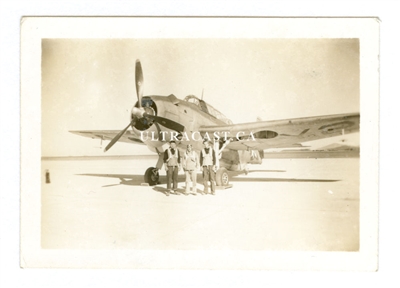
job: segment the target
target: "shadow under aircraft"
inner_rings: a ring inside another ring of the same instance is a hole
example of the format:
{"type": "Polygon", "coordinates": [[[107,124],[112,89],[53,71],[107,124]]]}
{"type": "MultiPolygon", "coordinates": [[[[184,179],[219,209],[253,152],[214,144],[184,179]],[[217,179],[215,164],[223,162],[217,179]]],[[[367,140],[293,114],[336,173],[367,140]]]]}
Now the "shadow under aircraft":
{"type": "MultiPolygon", "coordinates": [[[[246,172],[248,173],[240,172],[228,172],[230,177],[230,182],[333,182],[342,181],[339,179],[324,179],[296,178],[264,177],[238,177],[244,174],[246,175],[258,172],[258,173],[262,172],[266,173],[273,172],[287,172],[284,170],[250,170],[246,172]]],[[[81,176],[97,177],[106,178],[110,178],[119,179],[121,182],[102,186],[103,187],[110,187],[120,185],[137,186],[141,186],[145,185],[143,175],[133,174],[94,174],[87,173],[83,174],[75,174],[81,176]]],[[[159,182],[155,185],[161,185],[167,183],[166,176],[159,177],[159,182]]],[[[178,183],[185,183],[185,175],[180,174],[178,177],[178,183]]],[[[202,184],[202,178],[198,176],[198,183],[202,184]]]]}

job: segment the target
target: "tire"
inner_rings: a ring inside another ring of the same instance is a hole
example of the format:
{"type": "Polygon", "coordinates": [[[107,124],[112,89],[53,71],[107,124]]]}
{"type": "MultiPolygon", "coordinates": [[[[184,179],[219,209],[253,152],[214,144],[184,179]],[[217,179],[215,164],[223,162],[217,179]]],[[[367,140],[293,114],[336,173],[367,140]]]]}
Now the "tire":
{"type": "Polygon", "coordinates": [[[157,184],[159,180],[159,174],[157,169],[153,167],[149,167],[146,171],[144,177],[145,183],[147,183],[151,186],[153,186],[157,184]],[[152,172],[155,170],[156,170],[156,173],[152,172]]]}
{"type": "Polygon", "coordinates": [[[216,182],[217,186],[227,186],[229,183],[229,175],[226,169],[227,168],[220,168],[216,173],[216,182]]]}

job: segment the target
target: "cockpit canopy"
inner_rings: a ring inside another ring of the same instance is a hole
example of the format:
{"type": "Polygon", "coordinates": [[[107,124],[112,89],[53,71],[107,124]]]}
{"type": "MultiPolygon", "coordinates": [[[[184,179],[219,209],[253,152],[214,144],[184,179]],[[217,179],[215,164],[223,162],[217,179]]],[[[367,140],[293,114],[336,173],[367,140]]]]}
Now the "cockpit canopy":
{"type": "Polygon", "coordinates": [[[232,121],[225,116],[219,111],[209,104],[193,95],[189,95],[184,98],[184,101],[197,105],[202,111],[214,117],[215,118],[220,120],[227,124],[233,124],[232,121]]]}

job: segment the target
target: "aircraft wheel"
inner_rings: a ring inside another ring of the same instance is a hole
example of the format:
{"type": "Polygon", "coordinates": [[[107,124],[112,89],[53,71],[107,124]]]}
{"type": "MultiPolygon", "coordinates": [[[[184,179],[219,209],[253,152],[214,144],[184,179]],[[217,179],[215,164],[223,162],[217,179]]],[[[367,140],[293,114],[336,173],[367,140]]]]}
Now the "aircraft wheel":
{"type": "Polygon", "coordinates": [[[144,177],[145,182],[149,184],[151,186],[153,186],[157,184],[159,180],[159,174],[158,169],[157,169],[153,167],[149,167],[146,171],[144,177]]]}
{"type": "Polygon", "coordinates": [[[217,170],[216,175],[216,182],[217,186],[227,186],[229,183],[229,176],[227,171],[226,168],[221,168],[217,170]]]}

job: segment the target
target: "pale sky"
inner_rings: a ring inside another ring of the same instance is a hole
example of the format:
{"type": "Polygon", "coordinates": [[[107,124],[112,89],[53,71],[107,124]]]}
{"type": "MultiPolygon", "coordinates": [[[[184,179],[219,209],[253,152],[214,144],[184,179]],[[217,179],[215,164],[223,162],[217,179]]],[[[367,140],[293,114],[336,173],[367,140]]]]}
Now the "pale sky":
{"type": "MultiPolygon", "coordinates": [[[[147,147],[117,142],[106,154],[100,147],[100,141],[71,134],[68,130],[96,130],[109,129],[122,130],[129,122],[131,109],[137,100],[135,89],[135,60],[141,59],[144,76],[144,95],[174,95],[181,99],[190,94],[200,97],[204,88],[204,100],[219,110],[235,123],[255,121],[257,117],[270,120],[355,112],[360,112],[359,67],[359,43],[357,39],[123,39],[119,40],[111,39],[44,39],[42,43],[42,156],[117,155],[151,154],[147,147]]],[[[103,149],[109,142],[104,141],[103,149]]]]}

